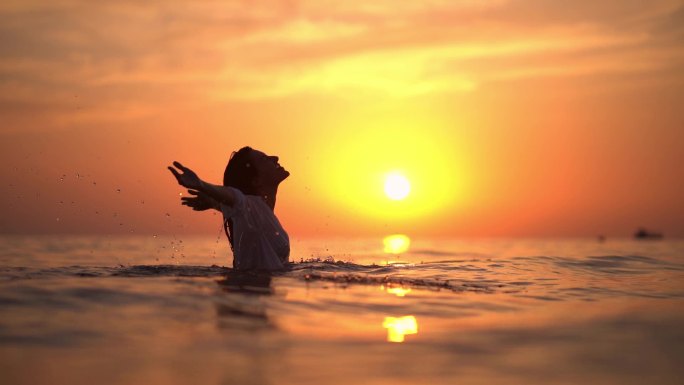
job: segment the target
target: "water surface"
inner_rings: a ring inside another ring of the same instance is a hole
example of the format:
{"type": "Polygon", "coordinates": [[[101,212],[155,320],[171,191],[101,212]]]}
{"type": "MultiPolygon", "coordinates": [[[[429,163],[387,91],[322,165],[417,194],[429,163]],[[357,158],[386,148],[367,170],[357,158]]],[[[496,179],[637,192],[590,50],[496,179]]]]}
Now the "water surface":
{"type": "Polygon", "coordinates": [[[410,249],[401,255],[385,254],[381,239],[323,239],[293,240],[292,260],[297,262],[290,271],[273,275],[233,273],[226,245],[222,240],[199,238],[129,237],[4,237],[0,238],[0,382],[9,384],[70,384],[84,382],[103,384],[159,383],[256,384],[326,383],[401,384],[583,383],[602,384],[681,384],[684,347],[684,241],[639,242],[628,240],[611,240],[601,243],[591,240],[414,240],[410,249]]]}

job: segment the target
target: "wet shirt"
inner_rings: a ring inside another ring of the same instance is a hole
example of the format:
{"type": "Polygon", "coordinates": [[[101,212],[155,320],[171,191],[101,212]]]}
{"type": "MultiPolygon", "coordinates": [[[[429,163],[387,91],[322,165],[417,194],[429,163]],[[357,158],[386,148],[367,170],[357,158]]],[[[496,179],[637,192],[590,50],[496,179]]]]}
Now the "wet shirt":
{"type": "Polygon", "coordinates": [[[287,264],[290,250],[289,237],[273,212],[260,196],[246,195],[235,188],[231,188],[236,199],[233,206],[221,204],[221,210],[225,219],[232,219],[233,223],[232,234],[234,259],[233,268],[243,270],[281,270],[287,264]]]}

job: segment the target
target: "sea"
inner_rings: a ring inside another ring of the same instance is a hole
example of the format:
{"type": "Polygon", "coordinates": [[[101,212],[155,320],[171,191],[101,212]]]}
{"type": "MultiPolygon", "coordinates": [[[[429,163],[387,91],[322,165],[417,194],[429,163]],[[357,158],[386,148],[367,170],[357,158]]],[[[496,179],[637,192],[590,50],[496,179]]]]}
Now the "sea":
{"type": "Polygon", "coordinates": [[[684,384],[684,240],[580,239],[423,239],[401,235],[373,238],[293,238],[289,270],[272,274],[233,272],[230,248],[224,238],[188,236],[0,236],[0,384],[255,384],[393,384],[684,384]]]}

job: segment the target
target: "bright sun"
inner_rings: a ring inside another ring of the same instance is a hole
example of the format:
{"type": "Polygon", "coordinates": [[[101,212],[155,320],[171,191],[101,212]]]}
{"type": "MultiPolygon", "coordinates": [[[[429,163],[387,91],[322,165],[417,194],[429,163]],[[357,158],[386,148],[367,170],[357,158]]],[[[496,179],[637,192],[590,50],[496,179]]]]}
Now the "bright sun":
{"type": "Polygon", "coordinates": [[[407,197],[409,193],[411,188],[410,183],[406,177],[402,174],[398,172],[391,172],[386,176],[384,187],[385,193],[390,199],[395,200],[401,200],[407,197]]]}

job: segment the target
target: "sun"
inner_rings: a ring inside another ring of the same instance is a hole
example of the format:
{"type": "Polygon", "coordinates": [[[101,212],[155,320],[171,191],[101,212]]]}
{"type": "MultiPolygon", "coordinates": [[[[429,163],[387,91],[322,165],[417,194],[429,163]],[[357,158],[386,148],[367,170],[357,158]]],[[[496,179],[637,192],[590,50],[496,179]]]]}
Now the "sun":
{"type": "Polygon", "coordinates": [[[403,200],[409,195],[411,188],[409,180],[405,176],[399,172],[390,172],[386,177],[384,186],[384,190],[387,197],[393,200],[403,200]]]}

